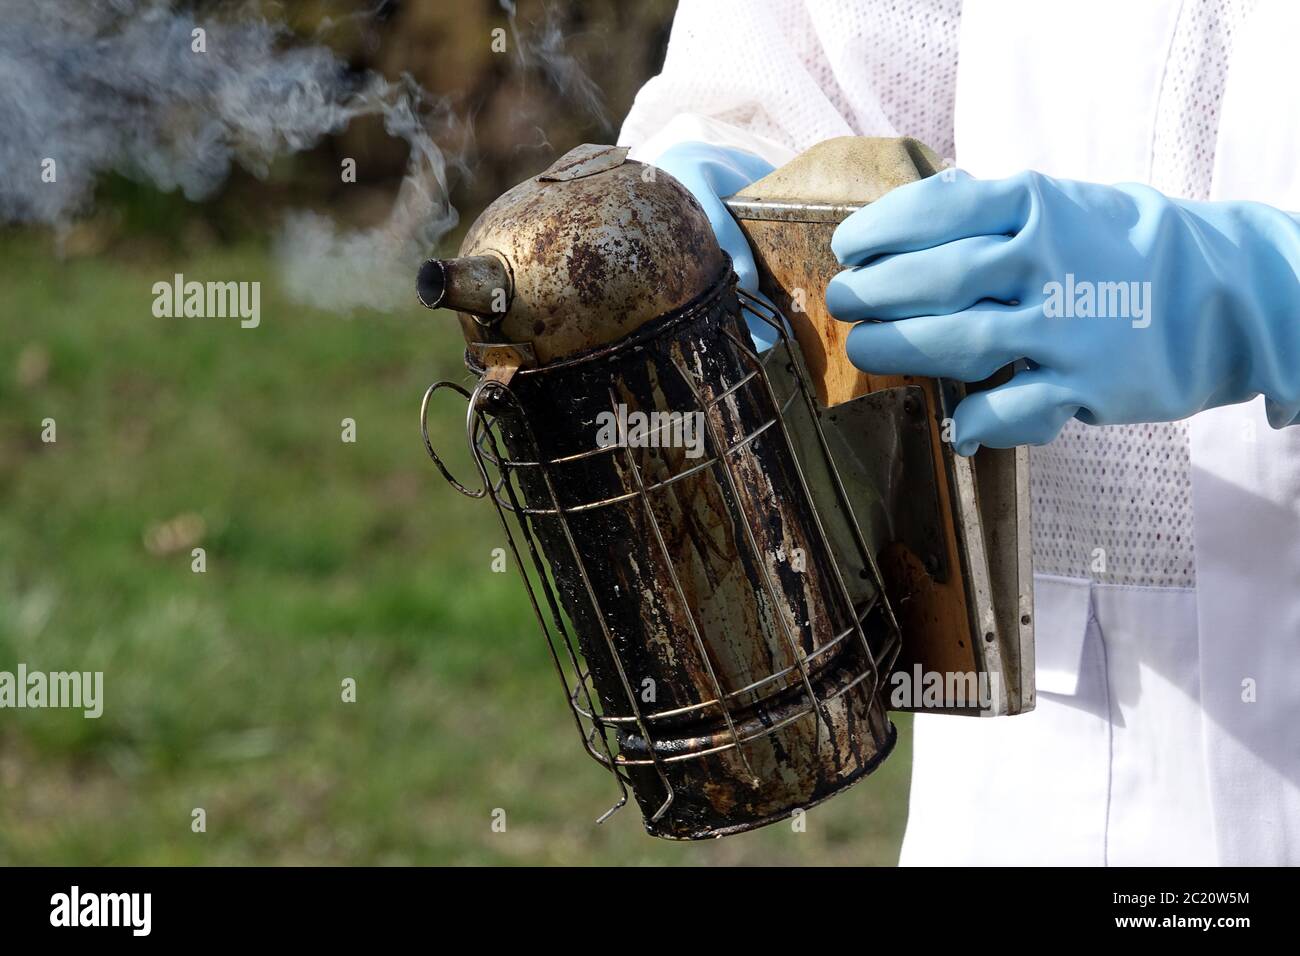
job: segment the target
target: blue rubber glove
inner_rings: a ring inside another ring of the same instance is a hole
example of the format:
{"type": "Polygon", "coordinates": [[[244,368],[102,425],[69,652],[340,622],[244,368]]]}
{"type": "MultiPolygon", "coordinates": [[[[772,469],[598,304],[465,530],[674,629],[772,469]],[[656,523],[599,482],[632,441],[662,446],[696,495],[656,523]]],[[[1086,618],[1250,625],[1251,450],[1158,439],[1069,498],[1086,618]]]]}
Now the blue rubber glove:
{"type": "MultiPolygon", "coordinates": [[[[772,171],[774,167],[756,155],[738,149],[719,147],[697,142],[684,142],[669,148],[653,164],[681,182],[702,205],[722,249],[730,255],[740,287],[767,301],[758,291],[758,275],[753,255],[742,232],[720,197],[731,195],[772,171]]],[[[751,335],[759,352],[769,349],[778,336],[771,326],[745,312],[751,335]]]]}
{"type": "Polygon", "coordinates": [[[978,381],[1017,359],[1027,361],[1008,383],[964,398],[954,413],[953,441],[959,454],[972,454],[980,443],[994,447],[1048,443],[1072,415],[1089,425],[1168,421],[1263,394],[1272,427],[1292,424],[1300,413],[1300,219],[1257,203],[1175,201],[1143,185],[1107,186],[1053,179],[1029,171],[1001,181],[978,181],[963,173],[938,175],[897,189],[847,218],[834,233],[832,249],[846,269],[829,283],[825,301],[836,318],[860,322],[846,340],[849,359],[862,370],[978,381]]]}

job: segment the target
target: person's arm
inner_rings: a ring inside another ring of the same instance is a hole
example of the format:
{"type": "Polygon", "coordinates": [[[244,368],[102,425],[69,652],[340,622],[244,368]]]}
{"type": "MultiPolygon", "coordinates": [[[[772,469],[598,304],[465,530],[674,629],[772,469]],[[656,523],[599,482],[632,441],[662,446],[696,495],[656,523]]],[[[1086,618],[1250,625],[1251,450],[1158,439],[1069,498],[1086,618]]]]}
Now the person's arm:
{"type": "Polygon", "coordinates": [[[801,49],[814,61],[824,57],[803,0],[681,0],[675,15],[662,70],[641,88],[619,134],[618,144],[631,147],[633,158],[652,163],[676,143],[692,141],[750,152],[777,166],[817,139],[850,133],[847,121],[816,85],[801,49]]]}
{"type": "MultiPolygon", "coordinates": [[[[900,118],[926,117],[942,137],[941,150],[950,142],[958,0],[929,0],[900,20],[897,5],[885,0],[820,0],[811,6],[802,0],[680,0],[662,70],[640,90],[617,138],[633,158],[659,167],[682,182],[705,209],[721,246],[730,255],[742,288],[757,293],[757,275],[751,251],[720,198],[731,195],[820,140],[843,135],[928,135],[919,128],[897,129],[883,103],[892,102],[900,118]]],[[[772,335],[771,327],[757,322],[752,330],[761,347],[772,335]]]]}
{"type": "MultiPolygon", "coordinates": [[[[844,118],[826,106],[825,95],[811,86],[808,70],[795,53],[795,47],[814,48],[817,41],[802,0],[681,0],[677,9],[662,70],[640,90],[619,134],[618,145],[630,147],[630,157],[654,165],[680,181],[695,197],[707,215],[722,249],[729,255],[741,288],[758,293],[757,272],[751,250],[722,200],[795,156],[799,136],[808,134],[793,118],[820,113],[820,123],[835,136],[849,131],[844,118]],[[756,62],[773,64],[793,81],[786,90],[773,90],[770,72],[753,68],[756,62]]],[[[754,320],[750,329],[759,348],[771,345],[772,329],[754,320]]]]}
{"type": "Polygon", "coordinates": [[[827,138],[846,135],[916,137],[946,158],[952,151],[960,0],[745,0],[680,0],[661,72],[641,88],[620,132],[619,144],[631,147],[633,158],[651,162],[677,142],[695,141],[752,152],[776,166],[827,138]]]}

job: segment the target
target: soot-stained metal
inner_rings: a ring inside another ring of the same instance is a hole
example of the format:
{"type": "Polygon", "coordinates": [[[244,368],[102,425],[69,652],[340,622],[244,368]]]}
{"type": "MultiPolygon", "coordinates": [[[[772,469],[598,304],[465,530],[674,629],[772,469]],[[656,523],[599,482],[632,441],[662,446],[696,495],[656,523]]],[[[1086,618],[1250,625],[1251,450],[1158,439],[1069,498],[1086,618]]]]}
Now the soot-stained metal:
{"type": "Polygon", "coordinates": [[[678,182],[613,148],[586,146],[499,198],[468,231],[458,259],[426,262],[417,281],[422,302],[458,310],[475,389],[439,383],[426,392],[421,424],[436,390],[450,386],[468,398],[467,436],[483,488],[472,490],[438,467],[464,493],[491,499],[549,646],[585,749],[614,773],[625,804],[630,788],[653,835],[686,839],[714,837],[785,819],[845,788],[874,769],[892,748],[896,736],[878,692],[899,642],[894,617],[861,535],[835,528],[837,538],[863,544],[849,583],[809,491],[808,476],[834,475],[813,399],[780,319],[742,292],[700,206],[678,182]],[[700,442],[602,441],[600,422],[624,411],[693,416],[700,442]],[[805,473],[781,412],[800,402],[827,458],[805,473]],[[772,323],[781,342],[760,355],[751,344],[745,313],[772,323]]]}

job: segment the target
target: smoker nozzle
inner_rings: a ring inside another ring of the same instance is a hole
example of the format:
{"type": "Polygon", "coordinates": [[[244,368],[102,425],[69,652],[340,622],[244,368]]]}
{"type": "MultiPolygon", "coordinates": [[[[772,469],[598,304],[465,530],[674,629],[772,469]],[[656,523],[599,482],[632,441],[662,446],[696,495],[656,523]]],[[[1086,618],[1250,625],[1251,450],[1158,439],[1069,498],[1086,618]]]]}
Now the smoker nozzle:
{"type": "Polygon", "coordinates": [[[420,303],[430,309],[445,308],[473,315],[483,320],[499,321],[508,310],[514,294],[512,274],[507,263],[498,255],[489,254],[447,259],[429,259],[421,266],[417,275],[416,290],[420,303]]]}

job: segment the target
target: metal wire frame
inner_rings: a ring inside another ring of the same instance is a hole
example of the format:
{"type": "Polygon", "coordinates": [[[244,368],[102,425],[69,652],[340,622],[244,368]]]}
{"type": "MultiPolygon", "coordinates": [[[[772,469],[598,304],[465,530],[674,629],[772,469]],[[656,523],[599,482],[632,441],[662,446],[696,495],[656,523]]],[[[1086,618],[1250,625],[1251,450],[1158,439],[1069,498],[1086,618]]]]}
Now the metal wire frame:
{"type": "MultiPolygon", "coordinates": [[[[492,465],[502,471],[513,468],[565,465],[593,458],[603,454],[616,455],[624,447],[617,444],[597,447],[569,455],[540,460],[516,460],[500,458],[482,447],[485,435],[481,435],[477,442],[478,452],[492,465]]],[[[568,514],[593,510],[628,501],[639,496],[639,491],[632,491],[622,494],[563,508],[568,514]]],[[[657,490],[692,476],[716,464],[717,457],[706,457],[685,470],[651,486],[648,490],[657,490]]],[[[754,440],[764,431],[776,424],[775,418],[765,423],[727,450],[736,450],[754,440]]],[[[758,377],[761,372],[751,372],[718,396],[719,400],[731,395],[758,377]]],[[[520,513],[527,515],[553,515],[559,513],[557,508],[524,507],[520,513]]],[[[797,389],[788,396],[781,408],[786,409],[798,394],[797,389]]],[[[647,434],[656,434],[672,423],[667,422],[655,428],[648,430],[647,434]]],[[[507,505],[507,510],[513,511],[513,506],[507,505]]],[[[469,496],[481,498],[481,494],[469,496]]]]}
{"type": "MultiPolygon", "coordinates": [[[[675,367],[703,412],[708,436],[721,463],[720,471],[741,518],[745,539],[762,574],[763,583],[781,631],[798,666],[800,679],[819,720],[830,733],[831,721],[824,704],[815,693],[802,649],[792,633],[766,561],[749,521],[745,515],[741,494],[732,470],[726,460],[727,453],[740,444],[726,446],[710,412],[734,393],[734,389],[728,389],[708,400],[704,399],[687,368],[675,361],[675,367]]],[[[760,366],[756,373],[768,389],[774,410],[773,417],[743,441],[749,441],[774,424],[780,424],[784,433],[784,426],[764,371],[760,366]]],[[[854,617],[853,605],[845,589],[843,595],[850,617],[854,617]]],[[[804,492],[814,516],[816,511],[805,485],[804,492]]],[[[826,554],[831,554],[826,536],[821,534],[826,554]]],[[[803,478],[791,445],[791,458],[803,478]]],[[[741,379],[744,383],[752,378],[752,374],[741,379]]],[[[819,746],[820,734],[813,738],[819,746]]],[[[868,662],[872,658],[868,649],[868,662]]],[[[833,558],[829,563],[834,566],[833,558]]]]}
{"type": "MultiPolygon", "coordinates": [[[[624,447],[625,457],[631,473],[635,479],[640,499],[679,601],[685,610],[694,642],[704,664],[733,743],[738,748],[741,741],[730,710],[726,703],[726,695],[720,684],[688,598],[680,582],[672,555],[664,539],[638,465],[630,447],[624,447]]],[[[750,778],[756,783],[759,781],[742,749],[737,751],[750,778]]],[[[609,391],[611,405],[617,410],[618,400],[611,384],[609,391]]],[[[653,757],[653,741],[646,735],[646,743],[653,757]]]]}
{"type": "MultiPolygon", "coordinates": [[[[663,769],[611,633],[569,525],[565,509],[561,508],[550,468],[540,456],[540,447],[525,409],[508,385],[484,378],[469,399],[469,415],[478,415],[485,388],[490,389],[493,401],[499,403],[508,399],[515,408],[527,442],[537,455],[538,468],[567,544],[573,556],[586,593],[639,730],[650,749],[652,760],[666,795],[664,801],[651,817],[651,822],[657,822],[670,808],[675,797],[674,788],[663,769]]],[[[584,670],[567,627],[532,533],[529,521],[520,519],[517,524],[528,545],[557,630],[563,637],[565,648],[580,684],[584,670]]],[[[575,707],[573,713],[588,752],[599,761],[613,768],[618,762],[600,725],[594,725],[591,735],[583,729],[579,710],[575,707]],[[603,761],[589,742],[593,735],[600,740],[607,759],[603,761]]],[[[532,584],[521,561],[500,498],[493,495],[494,503],[527,589],[532,593],[532,584]]],[[[539,614],[567,699],[573,702],[576,691],[570,690],[552,635],[539,614]]],[[[467,430],[468,440],[486,487],[492,485],[485,460],[479,456],[472,423],[467,430]]],[[[596,821],[601,823],[627,802],[626,780],[616,772],[621,792],[620,800],[596,821]]],[[[521,514],[521,506],[508,477],[504,485],[516,514],[521,514]]],[[[588,690],[585,694],[589,712],[595,713],[594,698],[588,690]]],[[[493,449],[498,460],[504,459],[494,438],[493,449]]],[[[536,599],[530,601],[538,611],[536,599]]]]}
{"type": "MultiPolygon", "coordinates": [[[[795,663],[724,695],[726,699],[740,698],[747,694],[751,694],[769,684],[777,682],[793,673],[798,668],[795,663]]],[[[644,715],[647,722],[669,719],[720,706],[720,699],[712,698],[701,702],[644,715]]],[[[830,641],[815,648],[804,659],[810,661],[836,648],[854,633],[855,628],[851,625],[840,632],[830,641]]],[[[571,699],[583,718],[612,726],[633,721],[634,717],[596,715],[582,709],[575,697],[571,699]]],[[[859,624],[866,619],[877,606],[874,601],[861,613],[857,615],[859,624]]],[[[589,674],[582,679],[590,680],[589,674]]]]}
{"type": "MultiPolygon", "coordinates": [[[[469,497],[490,497],[546,641],[586,752],[613,773],[620,791],[619,800],[596,820],[602,822],[627,803],[630,782],[622,768],[653,766],[666,796],[649,820],[656,823],[670,809],[676,794],[664,766],[735,749],[749,775],[755,777],[742,745],[773,733],[810,714],[829,728],[828,703],[869,680],[868,694],[874,697],[880,686],[879,666],[861,623],[880,603],[895,636],[890,663],[897,652],[897,623],[886,597],[881,576],[855,518],[826,443],[810,392],[799,368],[792,365],[797,387],[778,403],[764,366],[771,353],[760,359],[753,349],[725,328],[720,331],[730,339],[752,370],[732,385],[705,401],[688,370],[672,363],[695,398],[715,452],[706,460],[666,479],[647,485],[630,448],[622,447],[637,489],[600,501],[562,507],[552,473],[553,467],[604,453],[616,453],[621,446],[599,447],[561,458],[544,459],[525,409],[508,384],[482,377],[471,394],[453,383],[439,382],[426,391],[421,409],[421,428],[427,450],[448,482],[469,497]],[[799,393],[808,402],[822,451],[864,561],[877,583],[876,600],[859,616],[832,551],[820,517],[812,507],[817,535],[832,568],[837,595],[852,624],[830,640],[804,655],[781,608],[781,602],[747,516],[730,463],[730,455],[776,425],[791,452],[802,491],[813,502],[783,417],[799,393]],[[669,553],[649,493],[710,467],[717,467],[730,491],[750,549],[763,573],[764,589],[796,663],[734,691],[724,691],[669,553]],[[714,698],[652,714],[642,713],[566,515],[639,498],[688,621],[695,646],[705,666],[714,698]],[[592,676],[570,631],[531,526],[531,518],[542,515],[556,517],[632,713],[598,714],[592,676]],[[438,458],[427,435],[427,409],[434,392],[448,386],[467,398],[466,436],[484,487],[473,493],[456,480],[438,458]],[[728,702],[797,672],[809,705],[779,721],[742,736],[728,702]],[[716,708],[727,727],[726,740],[716,746],[677,754],[661,755],[649,728],[652,722],[716,708]],[[759,380],[774,410],[773,417],[739,440],[725,445],[710,412],[745,386],[759,380]],[[836,692],[820,698],[813,688],[807,662],[832,650],[856,633],[869,666],[836,692]],[[497,414],[507,404],[512,405],[534,459],[506,459],[496,436],[497,414]],[[510,478],[513,469],[537,468],[552,507],[525,507],[510,478]],[[613,752],[607,734],[636,728],[645,744],[646,758],[613,752]],[[505,513],[513,512],[552,620],[548,626],[522,554],[505,513]],[[572,687],[563,662],[566,658],[575,678],[572,687]],[[488,465],[497,469],[498,479],[493,482],[488,465]]],[[[793,360],[783,322],[755,309],[764,303],[745,294],[741,306],[776,329],[793,360]]],[[[610,388],[611,405],[617,406],[617,397],[610,388]]]]}
{"type": "MultiPolygon", "coordinates": [[[[764,724],[761,730],[741,736],[731,732],[732,741],[711,747],[694,750],[689,753],[675,754],[661,757],[656,761],[665,765],[698,759],[733,749],[739,745],[770,736],[787,726],[814,713],[817,708],[805,707],[776,722],[764,724]]],[[[836,691],[816,699],[818,703],[825,705],[851,691],[873,675],[871,670],[865,670],[836,691]]],[[[648,766],[657,762],[649,758],[633,758],[620,753],[615,759],[614,767],[648,766]]],[[[603,757],[596,756],[598,761],[611,767],[603,757]]],[[[876,738],[877,747],[881,746],[881,740],[876,738]]],[[[743,757],[743,750],[737,749],[738,753],[743,757]]]]}
{"type": "MultiPolygon", "coordinates": [[[[776,310],[763,300],[738,286],[737,291],[742,308],[774,329],[791,357],[792,377],[804,399],[843,514],[848,522],[861,559],[869,570],[876,586],[895,640],[892,654],[896,655],[901,644],[901,629],[885,592],[884,579],[872,550],[866,541],[830,449],[811,390],[794,357],[796,353],[791,344],[784,320],[776,310]]],[[[750,361],[763,365],[749,344],[741,342],[727,330],[723,330],[750,361]]],[[[804,474],[795,455],[796,464],[802,486],[811,499],[804,474]]],[[[813,509],[819,532],[826,539],[821,519],[813,509]]],[[[844,583],[837,563],[834,572],[843,588],[844,583]]],[[[764,374],[764,381],[774,402],[775,398],[769,381],[764,374]]],[[[781,414],[782,431],[789,443],[789,436],[781,414]]]]}

